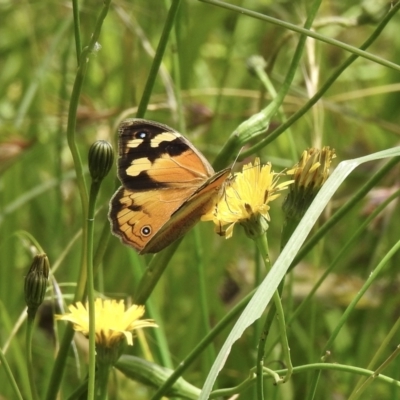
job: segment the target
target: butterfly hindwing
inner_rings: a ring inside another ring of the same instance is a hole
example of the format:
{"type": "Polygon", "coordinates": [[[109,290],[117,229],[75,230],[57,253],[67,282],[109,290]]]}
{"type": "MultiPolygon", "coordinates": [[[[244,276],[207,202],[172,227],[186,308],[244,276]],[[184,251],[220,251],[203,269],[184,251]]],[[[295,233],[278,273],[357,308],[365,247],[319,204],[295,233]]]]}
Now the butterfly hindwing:
{"type": "Polygon", "coordinates": [[[171,216],[181,205],[184,200],[191,194],[183,189],[176,191],[170,189],[142,191],[134,192],[121,187],[111,200],[110,215],[113,233],[120,237],[124,243],[130,245],[139,251],[145,247],[146,243],[152,239],[171,216]]]}

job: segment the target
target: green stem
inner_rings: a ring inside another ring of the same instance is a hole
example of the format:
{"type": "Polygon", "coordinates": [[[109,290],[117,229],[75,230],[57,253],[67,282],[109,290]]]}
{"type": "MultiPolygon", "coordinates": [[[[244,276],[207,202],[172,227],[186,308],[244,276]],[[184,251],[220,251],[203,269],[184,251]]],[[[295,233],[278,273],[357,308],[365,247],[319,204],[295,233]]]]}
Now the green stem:
{"type": "MultiPolygon", "coordinates": [[[[17,400],[24,400],[16,382],[8,363],[6,358],[1,348],[0,351],[0,363],[5,373],[5,375],[8,379],[9,384],[10,383],[15,395],[17,400]]],[[[4,385],[5,380],[4,378],[3,383],[4,385]]]]}
{"type": "Polygon", "coordinates": [[[360,396],[365,390],[381,373],[385,368],[389,366],[392,361],[400,354],[400,345],[398,345],[393,353],[375,370],[373,375],[369,376],[366,380],[358,389],[359,390],[354,391],[348,400],[357,400],[360,396]]]}
{"type": "Polygon", "coordinates": [[[30,386],[31,396],[33,400],[39,400],[39,398],[36,387],[34,377],[34,371],[32,359],[32,339],[34,327],[34,323],[35,317],[36,312],[31,315],[28,314],[27,322],[26,337],[26,348],[27,366],[29,381],[30,386]]]}
{"type": "Polygon", "coordinates": [[[40,243],[39,242],[33,235],[26,231],[17,231],[16,234],[20,235],[21,238],[25,237],[28,242],[31,242],[36,249],[37,254],[45,253],[40,243]]]}
{"type": "MultiPolygon", "coordinates": [[[[272,302],[269,309],[264,323],[263,332],[265,336],[265,341],[268,336],[274,319],[276,315],[276,311],[275,302],[272,302]]],[[[281,283],[279,285],[277,290],[280,297],[282,296],[283,289],[284,285],[284,278],[281,283]]],[[[273,343],[273,347],[271,346],[270,345],[270,349],[276,346],[276,345],[280,340],[280,336],[279,334],[277,340],[273,343]]],[[[264,351],[264,358],[267,357],[270,352],[271,351],[265,351],[265,348],[264,351]]]]}
{"type": "Polygon", "coordinates": [[[295,217],[290,217],[292,218],[286,218],[283,223],[282,231],[281,236],[280,250],[282,251],[291,237],[301,220],[301,218],[299,219],[295,217]]]}
{"type": "MultiPolygon", "coordinates": [[[[317,370],[327,370],[351,373],[369,377],[373,376],[377,380],[394,386],[400,388],[400,381],[381,374],[375,377],[375,371],[352,366],[337,364],[339,363],[316,363],[314,364],[310,364],[299,366],[293,368],[293,374],[297,374],[317,370]]],[[[244,391],[246,389],[255,382],[256,377],[251,376],[239,385],[235,387],[216,390],[210,394],[209,399],[213,399],[223,397],[227,398],[244,391]]],[[[276,376],[269,370],[265,369],[264,375],[266,379],[276,379],[276,376]]],[[[282,375],[287,373],[287,369],[275,370],[275,374],[282,375]]]]}
{"type": "MultiPolygon", "coordinates": [[[[181,69],[179,53],[179,49],[178,36],[179,38],[178,31],[179,21],[176,23],[174,23],[172,32],[170,40],[171,44],[170,46],[172,54],[173,75],[174,87],[174,92],[176,100],[176,104],[177,120],[178,124],[177,127],[179,131],[184,134],[186,133],[186,126],[185,122],[183,104],[182,97],[181,74],[181,69]]],[[[174,21],[178,15],[178,9],[177,9],[174,21]]],[[[168,0],[168,4],[170,1],[168,0]]]]}
{"type": "Polygon", "coordinates": [[[81,158],[78,150],[75,138],[77,112],[79,101],[91,54],[95,50],[104,20],[108,12],[111,0],[105,0],[102,8],[96,22],[95,28],[88,46],[83,49],[79,58],[79,65],[75,79],[72,92],[71,97],[68,115],[67,128],[67,140],[73,158],[77,181],[81,199],[82,207],[85,216],[87,215],[88,201],[87,189],[83,169],[81,158]]]}
{"type": "MultiPolygon", "coordinates": [[[[284,361],[287,367],[287,373],[285,377],[281,382],[286,382],[290,379],[293,369],[290,354],[290,350],[287,338],[285,319],[281,300],[279,290],[276,290],[273,295],[273,300],[275,308],[279,331],[279,335],[281,342],[284,361]]],[[[259,368],[263,365],[263,360],[265,353],[265,341],[270,327],[269,318],[266,318],[266,321],[260,341],[258,350],[257,369],[257,377],[262,381],[262,372],[259,368]],[[261,377],[258,376],[261,372],[261,377]]],[[[261,235],[256,241],[257,246],[263,258],[267,271],[270,271],[270,263],[268,247],[268,243],[266,235],[261,235]]],[[[262,384],[261,382],[257,383],[261,391],[262,384]]],[[[259,399],[264,399],[260,397],[261,393],[259,391],[259,399]]]]}
{"type": "MultiPolygon", "coordinates": [[[[67,141],[73,158],[77,183],[80,195],[82,209],[83,221],[82,232],[84,240],[82,248],[81,265],[80,271],[74,298],[74,302],[82,300],[85,291],[87,266],[86,261],[87,248],[85,248],[87,233],[88,197],[86,183],[81,159],[76,142],[75,137],[77,110],[90,56],[94,49],[98,40],[104,20],[108,12],[111,0],[104,0],[103,6],[97,18],[96,24],[88,46],[83,49],[80,55],[80,60],[72,91],[68,114],[67,127],[67,141]]],[[[55,398],[59,389],[65,366],[66,359],[72,338],[74,333],[72,327],[68,325],[64,334],[57,357],[54,364],[46,396],[46,400],[51,400],[55,398]]]]}
{"type": "Polygon", "coordinates": [[[88,381],[88,393],[87,400],[93,400],[95,395],[95,378],[96,362],[95,339],[95,308],[94,299],[95,295],[94,286],[93,257],[93,247],[94,225],[95,208],[97,196],[100,188],[100,182],[92,182],[90,191],[87,224],[87,237],[85,238],[87,245],[86,244],[87,251],[86,255],[87,275],[88,310],[89,312],[89,358],[88,381]]]}
{"type": "Polygon", "coordinates": [[[74,335],[74,331],[71,324],[67,324],[59,349],[53,368],[50,380],[46,397],[47,400],[51,400],[56,399],[58,390],[62,377],[64,371],[65,363],[67,356],[69,352],[72,340],[74,335]]]}
{"type": "MultiPolygon", "coordinates": [[[[400,329],[400,318],[398,318],[394,325],[381,343],[373,358],[368,364],[367,369],[374,369],[379,359],[381,359],[383,352],[386,350],[394,336],[400,329]]],[[[350,396],[348,400],[355,400],[358,395],[358,391],[364,382],[362,377],[358,382],[350,396]],[[353,399],[352,396],[357,394],[353,399]]]]}
{"type": "MultiPolygon", "coordinates": [[[[257,76],[272,99],[276,99],[277,93],[269,77],[265,71],[265,62],[262,58],[262,63],[258,56],[254,56],[251,61],[254,61],[253,65],[254,71],[257,76]],[[260,60],[255,59],[256,57],[260,60]]],[[[296,147],[292,132],[290,127],[285,131],[286,135],[290,148],[291,156],[294,161],[297,157],[296,147]]],[[[277,111],[280,118],[283,122],[287,120],[282,103],[277,111]]]]}
{"type": "Polygon", "coordinates": [[[102,8],[96,22],[95,28],[88,45],[82,51],[79,58],[79,64],[72,91],[68,115],[67,128],[67,140],[73,158],[76,175],[77,183],[79,190],[84,216],[87,217],[88,199],[86,183],[83,171],[83,167],[80,155],[77,146],[75,138],[77,113],[80,97],[90,58],[90,56],[95,50],[104,20],[107,15],[111,1],[112,0],[105,0],[102,8]]]}
{"type": "Polygon", "coordinates": [[[257,399],[260,400],[264,400],[264,388],[263,384],[264,380],[263,371],[264,364],[265,346],[267,335],[264,329],[263,328],[259,341],[258,346],[256,366],[256,376],[257,374],[256,387],[257,399]]]}
{"type": "Polygon", "coordinates": [[[143,118],[147,109],[150,98],[160,65],[162,61],[168,41],[178,10],[181,0],[173,0],[167,16],[167,18],[163,30],[156,52],[155,56],[153,60],[149,74],[140,103],[138,107],[137,116],[139,118],[143,118]]]}
{"type": "MultiPolygon", "coordinates": [[[[198,276],[199,296],[201,319],[202,323],[201,324],[205,336],[209,334],[211,330],[210,323],[210,319],[208,303],[207,288],[208,287],[207,282],[205,275],[205,271],[203,250],[201,242],[201,238],[198,227],[194,228],[195,246],[195,263],[198,276]]],[[[203,366],[205,371],[207,372],[204,377],[206,377],[208,372],[211,367],[216,355],[214,346],[210,345],[207,349],[206,353],[205,362],[203,366]]]]}
{"type": "Polygon", "coordinates": [[[79,66],[80,59],[79,57],[81,53],[81,43],[80,24],[80,20],[79,7],[78,0],[72,0],[73,16],[74,23],[75,43],[77,62],[79,66]]]}
{"type": "MultiPolygon", "coordinates": [[[[254,244],[254,248],[255,252],[254,259],[254,288],[256,289],[261,283],[263,279],[264,275],[264,269],[262,265],[263,263],[261,260],[260,254],[257,248],[256,242],[254,244]]],[[[257,319],[253,326],[253,348],[259,348],[256,357],[256,366],[259,355],[260,348],[259,344],[261,340],[266,340],[267,336],[263,337],[264,333],[263,325],[262,323],[262,319],[257,319]]],[[[252,394],[252,398],[256,398],[257,386],[254,389],[256,393],[252,394]]],[[[260,370],[257,371],[260,372],[260,370]]]]}
{"type": "MultiPolygon", "coordinates": [[[[270,321],[268,317],[265,322],[259,339],[256,363],[256,374],[257,378],[256,383],[256,391],[258,400],[264,400],[264,378],[263,373],[266,341],[270,324],[266,325],[266,323],[270,321]]],[[[271,267],[269,255],[268,243],[266,233],[255,240],[257,247],[260,253],[263,260],[266,271],[269,271],[271,267]]],[[[276,299],[274,295],[274,305],[276,299]]]]}
{"type": "Polygon", "coordinates": [[[97,391],[96,400],[106,400],[107,398],[107,392],[109,376],[111,368],[110,364],[106,363],[99,363],[98,366],[98,378],[97,380],[98,384],[97,391]]]}
{"type": "Polygon", "coordinates": [[[110,225],[107,219],[103,225],[103,227],[96,247],[96,251],[94,252],[93,265],[93,270],[95,275],[96,275],[98,271],[102,261],[104,259],[104,255],[110,238],[110,225]]]}
{"type": "MultiPolygon", "coordinates": [[[[238,21],[240,17],[240,14],[236,13],[230,16],[231,33],[226,39],[227,41],[225,46],[226,54],[223,61],[223,65],[219,67],[219,71],[220,77],[216,86],[218,89],[214,99],[213,112],[212,111],[213,118],[211,119],[208,131],[205,137],[205,144],[209,140],[213,140],[212,136],[215,131],[214,125],[220,118],[224,118],[220,116],[223,97],[223,91],[225,87],[230,75],[229,73],[231,68],[233,67],[232,58],[235,53],[236,49],[235,44],[237,40],[237,31],[238,21]]],[[[240,0],[239,3],[242,4],[244,0],[240,0]]]]}

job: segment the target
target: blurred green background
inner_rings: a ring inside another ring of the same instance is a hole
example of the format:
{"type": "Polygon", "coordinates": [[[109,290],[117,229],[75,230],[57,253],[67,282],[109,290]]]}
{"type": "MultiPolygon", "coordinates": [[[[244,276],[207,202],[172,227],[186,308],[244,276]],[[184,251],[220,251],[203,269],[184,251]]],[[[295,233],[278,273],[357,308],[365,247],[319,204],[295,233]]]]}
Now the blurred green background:
{"type": "MultiPolygon", "coordinates": [[[[23,280],[33,255],[30,234],[41,244],[56,270],[53,277],[69,305],[80,266],[82,212],[71,155],[66,140],[66,119],[77,66],[71,2],[65,1],[0,1],[1,24],[0,51],[0,345],[3,349],[11,337],[6,356],[19,384],[25,389],[23,326],[14,335],[12,331],[24,311],[23,280]]],[[[272,101],[258,79],[248,71],[246,63],[251,55],[261,55],[267,62],[267,71],[277,91],[281,87],[300,35],[281,27],[205,3],[185,0],[181,5],[145,117],[178,128],[212,161],[236,126],[272,101]]],[[[258,154],[264,162],[271,161],[276,172],[293,165],[304,149],[326,145],[335,148],[338,162],[399,145],[400,73],[360,57],[340,76],[322,99],[287,131],[258,154]]],[[[122,118],[135,116],[168,12],[169,1],[114,1],[103,25],[97,51],[91,55],[78,109],[76,137],[83,162],[87,166],[87,151],[94,140],[105,139],[115,144],[117,126],[122,118]]],[[[201,259],[194,253],[194,231],[187,234],[151,297],[165,332],[175,366],[206,334],[199,309],[198,263],[203,263],[212,326],[243,296],[253,288],[256,257],[255,246],[238,226],[232,239],[226,240],[213,234],[211,224],[203,223],[196,226],[201,242],[201,259]]],[[[289,340],[294,366],[315,362],[338,319],[380,259],[400,237],[399,208],[395,201],[373,222],[348,252],[289,330],[289,340]]],[[[330,361],[366,368],[377,348],[399,315],[399,255],[395,255],[336,340],[330,361]]],[[[284,292],[285,313],[290,314],[371,211],[399,187],[399,170],[397,166],[352,210],[296,268],[284,292]]],[[[318,33],[358,47],[375,31],[378,22],[389,9],[389,2],[363,1],[323,2],[313,26],[318,33]]],[[[282,106],[287,117],[304,105],[349,54],[339,47],[309,40],[290,90],[282,106]]],[[[140,257],[110,236],[96,287],[109,297],[130,298],[149,257],[140,257]]],[[[257,336],[250,328],[233,349],[219,380],[219,387],[234,386],[246,378],[255,360],[257,336]]],[[[308,1],[243,0],[230,3],[301,26],[307,16],[308,1]]],[[[322,223],[347,201],[384,162],[364,164],[349,176],[322,217],[322,223]]],[[[34,342],[38,375],[48,377],[56,347],[50,316],[42,312],[45,329],[38,330],[34,342]]],[[[347,399],[358,379],[356,375],[325,371],[317,390],[316,399],[347,399]]],[[[395,16],[368,51],[395,63],[400,63],[399,15],[395,16]]],[[[306,399],[312,372],[295,375],[289,383],[280,387],[266,384],[266,399],[306,399]]],[[[108,202],[115,190],[115,166],[102,186],[97,205],[95,247],[107,222],[108,202]]],[[[80,23],[83,46],[88,43],[102,2],[90,0],[80,3],[80,23]]],[[[283,218],[278,201],[272,206],[269,239],[272,262],[278,255],[283,218]]],[[[148,398],[151,391],[118,378],[114,398],[148,398]]],[[[209,352],[184,375],[187,380],[201,388],[212,358],[209,352]]],[[[368,399],[398,399],[400,392],[394,385],[375,383],[365,392],[368,399]]],[[[67,395],[69,385],[80,379],[72,355],[62,388],[67,395]]],[[[266,361],[268,368],[281,369],[279,348],[275,347],[266,361]]],[[[399,380],[400,365],[396,359],[384,373],[399,380]]],[[[10,388],[1,384],[0,394],[3,399],[12,399],[10,388]]],[[[282,122],[277,115],[271,122],[271,131],[282,122]]],[[[398,343],[392,340],[382,362],[398,343]]],[[[38,383],[40,394],[45,390],[47,378],[38,383]]],[[[215,341],[217,351],[228,331],[215,341]]],[[[251,388],[239,398],[253,398],[251,388]]],[[[142,355],[139,345],[129,351],[142,355]]],[[[156,347],[148,331],[150,346],[156,347]]],[[[0,366],[0,383],[5,380],[0,366]]]]}

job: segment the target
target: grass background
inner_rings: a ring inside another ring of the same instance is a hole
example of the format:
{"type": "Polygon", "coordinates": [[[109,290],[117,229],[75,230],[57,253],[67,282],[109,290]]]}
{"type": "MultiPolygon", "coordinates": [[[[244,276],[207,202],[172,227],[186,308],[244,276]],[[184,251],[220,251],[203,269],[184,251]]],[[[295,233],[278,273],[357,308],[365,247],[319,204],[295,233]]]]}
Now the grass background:
{"type": "MultiPolygon", "coordinates": [[[[0,343],[23,394],[29,392],[24,363],[24,328],[12,332],[24,310],[23,280],[32,258],[32,236],[40,243],[57,269],[53,275],[68,305],[71,300],[80,265],[82,213],[71,154],[66,142],[66,121],[77,64],[71,2],[18,1],[0,1],[2,32],[0,39],[0,270],[0,343]]],[[[233,131],[242,122],[272,101],[256,77],[248,72],[246,61],[256,53],[267,61],[267,71],[276,89],[280,89],[300,36],[288,29],[205,3],[189,0],[181,3],[145,117],[179,128],[212,161],[233,131]]],[[[212,234],[211,224],[200,224],[183,241],[150,299],[166,337],[172,364],[176,366],[207,333],[200,309],[200,290],[208,298],[211,327],[222,318],[236,302],[255,286],[258,259],[255,247],[239,228],[228,242],[212,234]],[[199,289],[199,267],[205,275],[205,289],[199,289]]],[[[339,160],[358,157],[398,145],[399,132],[399,72],[361,57],[338,78],[315,107],[292,125],[290,129],[256,154],[265,162],[272,161],[276,172],[292,165],[306,147],[328,145],[335,148],[339,160]]],[[[99,39],[100,48],[91,55],[77,113],[76,140],[85,166],[89,145],[97,139],[115,140],[116,125],[125,116],[135,116],[168,12],[169,2],[153,1],[118,2],[113,0],[99,39]]],[[[374,268],[399,238],[399,206],[393,201],[352,245],[312,300],[291,325],[288,336],[294,366],[316,362],[338,319],[374,268]]],[[[330,361],[365,368],[398,318],[399,257],[396,253],[349,319],[332,347],[330,361]]],[[[395,166],[296,267],[284,290],[284,307],[287,317],[302,300],[318,278],[377,204],[399,187],[399,169],[395,166]]],[[[318,33],[358,47],[375,31],[378,22],[389,9],[387,2],[344,2],[322,2],[313,26],[318,33]]],[[[281,106],[288,117],[304,105],[349,54],[343,48],[309,40],[289,92],[281,106]]],[[[139,256],[110,236],[95,288],[110,297],[133,298],[140,276],[150,258],[139,256]]],[[[218,382],[219,387],[235,386],[245,379],[254,365],[259,328],[253,327],[235,344],[218,382]]],[[[308,2],[278,2],[243,0],[231,3],[301,26],[308,14],[308,2]]],[[[44,393],[51,368],[58,341],[48,332],[52,325],[48,315],[46,329],[38,329],[33,342],[39,393],[44,393]]],[[[363,164],[348,177],[321,218],[321,224],[345,204],[384,162],[363,164]]],[[[323,371],[314,399],[347,399],[359,378],[355,374],[323,371]]],[[[289,383],[276,387],[268,383],[265,388],[266,398],[288,400],[309,398],[313,372],[296,374],[289,383]]],[[[394,16],[368,52],[399,64],[398,16],[394,16]]],[[[100,188],[95,230],[95,247],[107,222],[108,202],[115,189],[115,168],[100,188]]],[[[80,27],[83,46],[89,42],[101,4],[92,0],[80,3],[80,27]]],[[[114,398],[151,398],[151,391],[118,375],[111,383],[114,398]]],[[[201,387],[215,355],[209,348],[183,376],[190,382],[201,387]]],[[[272,261],[278,256],[283,218],[278,204],[273,205],[268,237],[272,261]]],[[[71,353],[62,387],[65,397],[85,374],[83,350],[79,352],[80,372],[71,353]]],[[[400,399],[399,387],[376,381],[364,394],[367,399],[400,399]]],[[[280,346],[274,346],[265,361],[268,368],[281,369],[280,346]]],[[[154,361],[161,363],[159,344],[151,333],[146,334],[154,361]]],[[[399,380],[400,363],[393,359],[384,373],[399,380]]],[[[383,362],[398,344],[393,338],[379,360],[383,362]]],[[[229,325],[212,345],[217,352],[229,330],[229,325]]],[[[4,398],[13,398],[10,386],[1,384],[0,393],[4,398]]],[[[150,354],[140,345],[128,351],[146,357],[150,354]]],[[[270,131],[281,124],[280,116],[273,116],[270,131]]],[[[241,398],[254,398],[254,387],[242,393],[241,398]]],[[[274,343],[276,333],[274,324],[268,340],[274,343]]],[[[6,379],[0,367],[0,383],[6,379]]]]}

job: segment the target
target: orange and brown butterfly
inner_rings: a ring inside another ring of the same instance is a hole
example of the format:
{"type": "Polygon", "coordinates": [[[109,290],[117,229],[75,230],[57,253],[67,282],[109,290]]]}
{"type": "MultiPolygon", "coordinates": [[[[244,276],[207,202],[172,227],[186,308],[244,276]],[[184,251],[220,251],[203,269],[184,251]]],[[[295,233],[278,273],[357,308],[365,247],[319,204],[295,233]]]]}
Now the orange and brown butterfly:
{"type": "Polygon", "coordinates": [[[231,167],[215,173],[210,164],[200,152],[184,137],[180,133],[165,125],[144,119],[129,119],[122,122],[119,128],[119,156],[117,164],[118,176],[122,184],[110,201],[109,218],[113,233],[120,238],[122,242],[136,249],[140,254],[155,253],[160,251],[182,236],[200,220],[201,216],[208,212],[216,203],[231,172],[231,167]]]}

